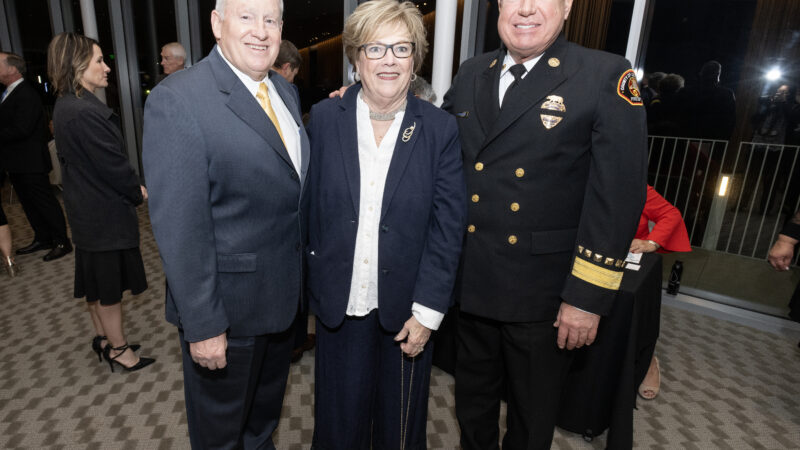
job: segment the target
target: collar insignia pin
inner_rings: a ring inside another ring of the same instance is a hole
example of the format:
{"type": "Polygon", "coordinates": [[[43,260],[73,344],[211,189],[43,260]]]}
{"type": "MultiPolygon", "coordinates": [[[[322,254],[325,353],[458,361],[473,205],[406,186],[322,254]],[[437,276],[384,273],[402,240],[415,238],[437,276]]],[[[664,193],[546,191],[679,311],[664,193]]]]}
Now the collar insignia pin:
{"type": "Polygon", "coordinates": [[[548,60],[548,64],[549,66],[554,68],[560,66],[560,60],[557,58],[553,57],[548,60]]]}

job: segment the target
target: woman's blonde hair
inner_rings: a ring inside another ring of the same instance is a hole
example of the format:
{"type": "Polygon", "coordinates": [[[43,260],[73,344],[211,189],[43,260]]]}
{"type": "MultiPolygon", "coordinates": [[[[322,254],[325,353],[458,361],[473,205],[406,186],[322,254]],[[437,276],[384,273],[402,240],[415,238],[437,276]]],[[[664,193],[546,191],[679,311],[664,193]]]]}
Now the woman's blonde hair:
{"type": "Polygon", "coordinates": [[[49,78],[58,95],[62,96],[66,93],[74,93],[78,98],[84,89],[81,83],[82,76],[88,67],[94,52],[93,47],[100,44],[95,40],[80,34],[66,32],[56,35],[51,41],[48,47],[47,68],[49,78]]]}
{"type": "Polygon", "coordinates": [[[355,67],[361,46],[367,43],[379,33],[380,29],[388,25],[395,24],[403,26],[409,31],[410,40],[414,43],[413,64],[413,71],[416,72],[421,67],[428,50],[428,43],[426,39],[426,30],[424,26],[422,15],[416,6],[409,1],[387,0],[373,0],[360,4],[346,20],[342,36],[344,51],[350,63],[355,67]]]}

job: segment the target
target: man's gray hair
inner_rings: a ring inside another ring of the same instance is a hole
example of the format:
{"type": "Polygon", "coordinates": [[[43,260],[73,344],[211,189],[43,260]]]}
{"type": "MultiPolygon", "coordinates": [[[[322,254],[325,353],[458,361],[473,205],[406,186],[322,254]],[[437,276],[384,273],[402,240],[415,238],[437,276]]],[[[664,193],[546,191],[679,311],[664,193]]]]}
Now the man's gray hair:
{"type": "MultiPolygon", "coordinates": [[[[216,0],[215,9],[218,13],[223,20],[224,16],[225,9],[227,2],[227,0],[216,0]]],[[[280,15],[279,19],[282,20],[284,8],[284,4],[283,0],[279,0],[279,7],[280,15]]]]}
{"type": "Polygon", "coordinates": [[[183,45],[178,42],[171,42],[164,45],[162,48],[169,51],[172,56],[186,60],[186,53],[183,45]]]}

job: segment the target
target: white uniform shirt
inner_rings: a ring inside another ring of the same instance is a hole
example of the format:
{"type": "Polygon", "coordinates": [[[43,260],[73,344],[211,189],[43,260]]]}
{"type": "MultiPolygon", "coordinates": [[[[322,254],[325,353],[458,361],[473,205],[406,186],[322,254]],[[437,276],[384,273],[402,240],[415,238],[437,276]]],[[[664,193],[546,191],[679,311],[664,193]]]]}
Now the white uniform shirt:
{"type": "MultiPolygon", "coordinates": [[[[501,106],[506,92],[511,83],[514,81],[514,76],[510,72],[511,67],[517,64],[510,55],[506,53],[501,71],[498,89],[499,99],[499,103],[501,106]]],[[[526,77],[541,58],[542,54],[532,59],[523,63],[524,67],[526,68],[526,72],[522,76],[522,80],[526,77]]]]}

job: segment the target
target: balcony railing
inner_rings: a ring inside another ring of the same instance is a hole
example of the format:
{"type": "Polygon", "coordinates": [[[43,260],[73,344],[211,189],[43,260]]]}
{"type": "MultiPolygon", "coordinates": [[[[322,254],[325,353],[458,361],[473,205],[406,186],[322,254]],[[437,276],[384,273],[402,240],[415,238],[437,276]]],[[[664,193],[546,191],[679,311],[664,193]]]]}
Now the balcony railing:
{"type": "MultiPolygon", "coordinates": [[[[749,142],[741,142],[734,151],[728,141],[664,136],[649,136],[648,181],[656,190],[681,211],[693,246],[764,260],[786,220],[800,208],[800,147],[749,142]]],[[[800,260],[799,254],[793,261],[797,265],[800,260]]]]}

